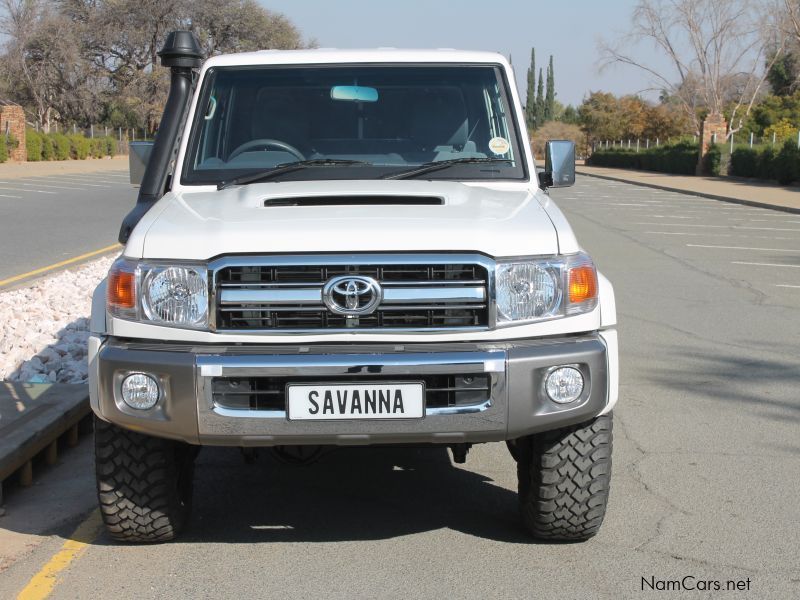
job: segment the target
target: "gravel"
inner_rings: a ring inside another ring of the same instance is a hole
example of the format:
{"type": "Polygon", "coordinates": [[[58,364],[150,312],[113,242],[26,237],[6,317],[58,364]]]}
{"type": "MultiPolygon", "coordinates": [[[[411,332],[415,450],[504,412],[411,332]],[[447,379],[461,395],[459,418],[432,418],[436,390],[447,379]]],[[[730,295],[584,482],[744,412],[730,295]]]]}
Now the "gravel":
{"type": "Polygon", "coordinates": [[[84,383],[88,379],[87,348],[92,292],[106,274],[115,257],[102,258],[39,280],[29,286],[0,293],[0,380],[33,382],[84,383]]]}

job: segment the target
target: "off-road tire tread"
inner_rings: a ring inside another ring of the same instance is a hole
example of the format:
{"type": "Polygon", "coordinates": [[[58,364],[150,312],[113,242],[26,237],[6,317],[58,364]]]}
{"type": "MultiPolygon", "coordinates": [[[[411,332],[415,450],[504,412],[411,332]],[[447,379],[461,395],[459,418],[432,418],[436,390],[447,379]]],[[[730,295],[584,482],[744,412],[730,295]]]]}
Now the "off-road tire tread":
{"type": "Polygon", "coordinates": [[[545,540],[562,541],[582,541],[596,534],[604,519],[610,488],[613,416],[609,413],[584,423],[518,440],[520,459],[517,463],[520,507],[524,525],[534,537],[545,540]]]}
{"type": "Polygon", "coordinates": [[[174,538],[183,527],[188,517],[190,500],[193,456],[187,444],[145,435],[121,428],[95,418],[95,462],[98,498],[102,518],[111,537],[117,541],[148,543],[169,541],[174,538]]]}

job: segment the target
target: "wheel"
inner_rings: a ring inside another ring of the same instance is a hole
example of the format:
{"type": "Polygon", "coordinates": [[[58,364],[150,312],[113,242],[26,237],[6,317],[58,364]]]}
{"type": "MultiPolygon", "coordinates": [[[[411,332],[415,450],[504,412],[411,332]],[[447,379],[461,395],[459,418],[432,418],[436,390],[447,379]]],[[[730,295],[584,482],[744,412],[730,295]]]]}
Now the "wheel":
{"type": "Polygon", "coordinates": [[[280,140],[263,138],[253,140],[246,142],[235,149],[231,152],[228,158],[228,162],[243,153],[261,147],[265,148],[272,147],[285,151],[291,154],[300,161],[305,160],[305,156],[297,148],[280,140]]]}
{"type": "Polygon", "coordinates": [[[534,537],[545,540],[560,541],[579,541],[588,539],[597,533],[605,515],[610,486],[612,442],[612,414],[607,414],[584,423],[516,440],[520,508],[524,525],[534,537]]]}
{"type": "Polygon", "coordinates": [[[161,542],[173,539],[186,524],[190,510],[194,459],[196,455],[196,448],[184,443],[152,437],[124,429],[95,418],[95,459],[97,490],[101,514],[108,532],[114,540],[130,542],[161,542]]]}

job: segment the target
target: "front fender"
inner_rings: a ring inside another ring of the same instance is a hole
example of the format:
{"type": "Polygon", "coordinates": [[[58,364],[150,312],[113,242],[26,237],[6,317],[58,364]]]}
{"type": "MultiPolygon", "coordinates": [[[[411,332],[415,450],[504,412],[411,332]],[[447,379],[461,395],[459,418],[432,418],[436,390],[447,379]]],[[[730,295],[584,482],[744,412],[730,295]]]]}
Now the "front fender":
{"type": "Polygon", "coordinates": [[[106,300],[107,278],[104,278],[96,288],[93,293],[90,323],[90,333],[97,335],[105,335],[107,332],[107,319],[106,300]]]}
{"type": "Polygon", "coordinates": [[[599,297],[599,301],[601,317],[601,329],[603,329],[615,326],[617,322],[615,298],[613,286],[607,278],[598,272],[599,297]]]}

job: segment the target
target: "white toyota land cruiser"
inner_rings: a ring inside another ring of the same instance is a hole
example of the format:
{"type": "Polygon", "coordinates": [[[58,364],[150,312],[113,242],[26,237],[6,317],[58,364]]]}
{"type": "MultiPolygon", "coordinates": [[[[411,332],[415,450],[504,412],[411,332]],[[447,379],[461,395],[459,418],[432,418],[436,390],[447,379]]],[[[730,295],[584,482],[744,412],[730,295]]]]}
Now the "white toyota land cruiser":
{"type": "Polygon", "coordinates": [[[574,183],[574,147],[568,142],[549,143],[545,171],[537,174],[510,64],[499,54],[455,51],[343,50],[269,51],[202,58],[196,39],[189,32],[172,32],[161,54],[162,64],[171,68],[171,87],[159,133],[140,179],[134,162],[131,177],[141,184],[137,205],[122,225],[123,253],[94,294],[89,354],[91,403],[96,416],[96,474],[101,511],[110,534],[118,540],[147,542],[172,539],[187,522],[194,459],[200,446],[270,447],[285,458],[300,460],[330,446],[385,444],[448,446],[459,463],[474,443],[505,442],[517,462],[522,522],[534,537],[574,541],[594,535],[603,521],[609,490],[613,409],[619,388],[614,290],[582,250],[565,218],[544,189],[574,183]]]}

